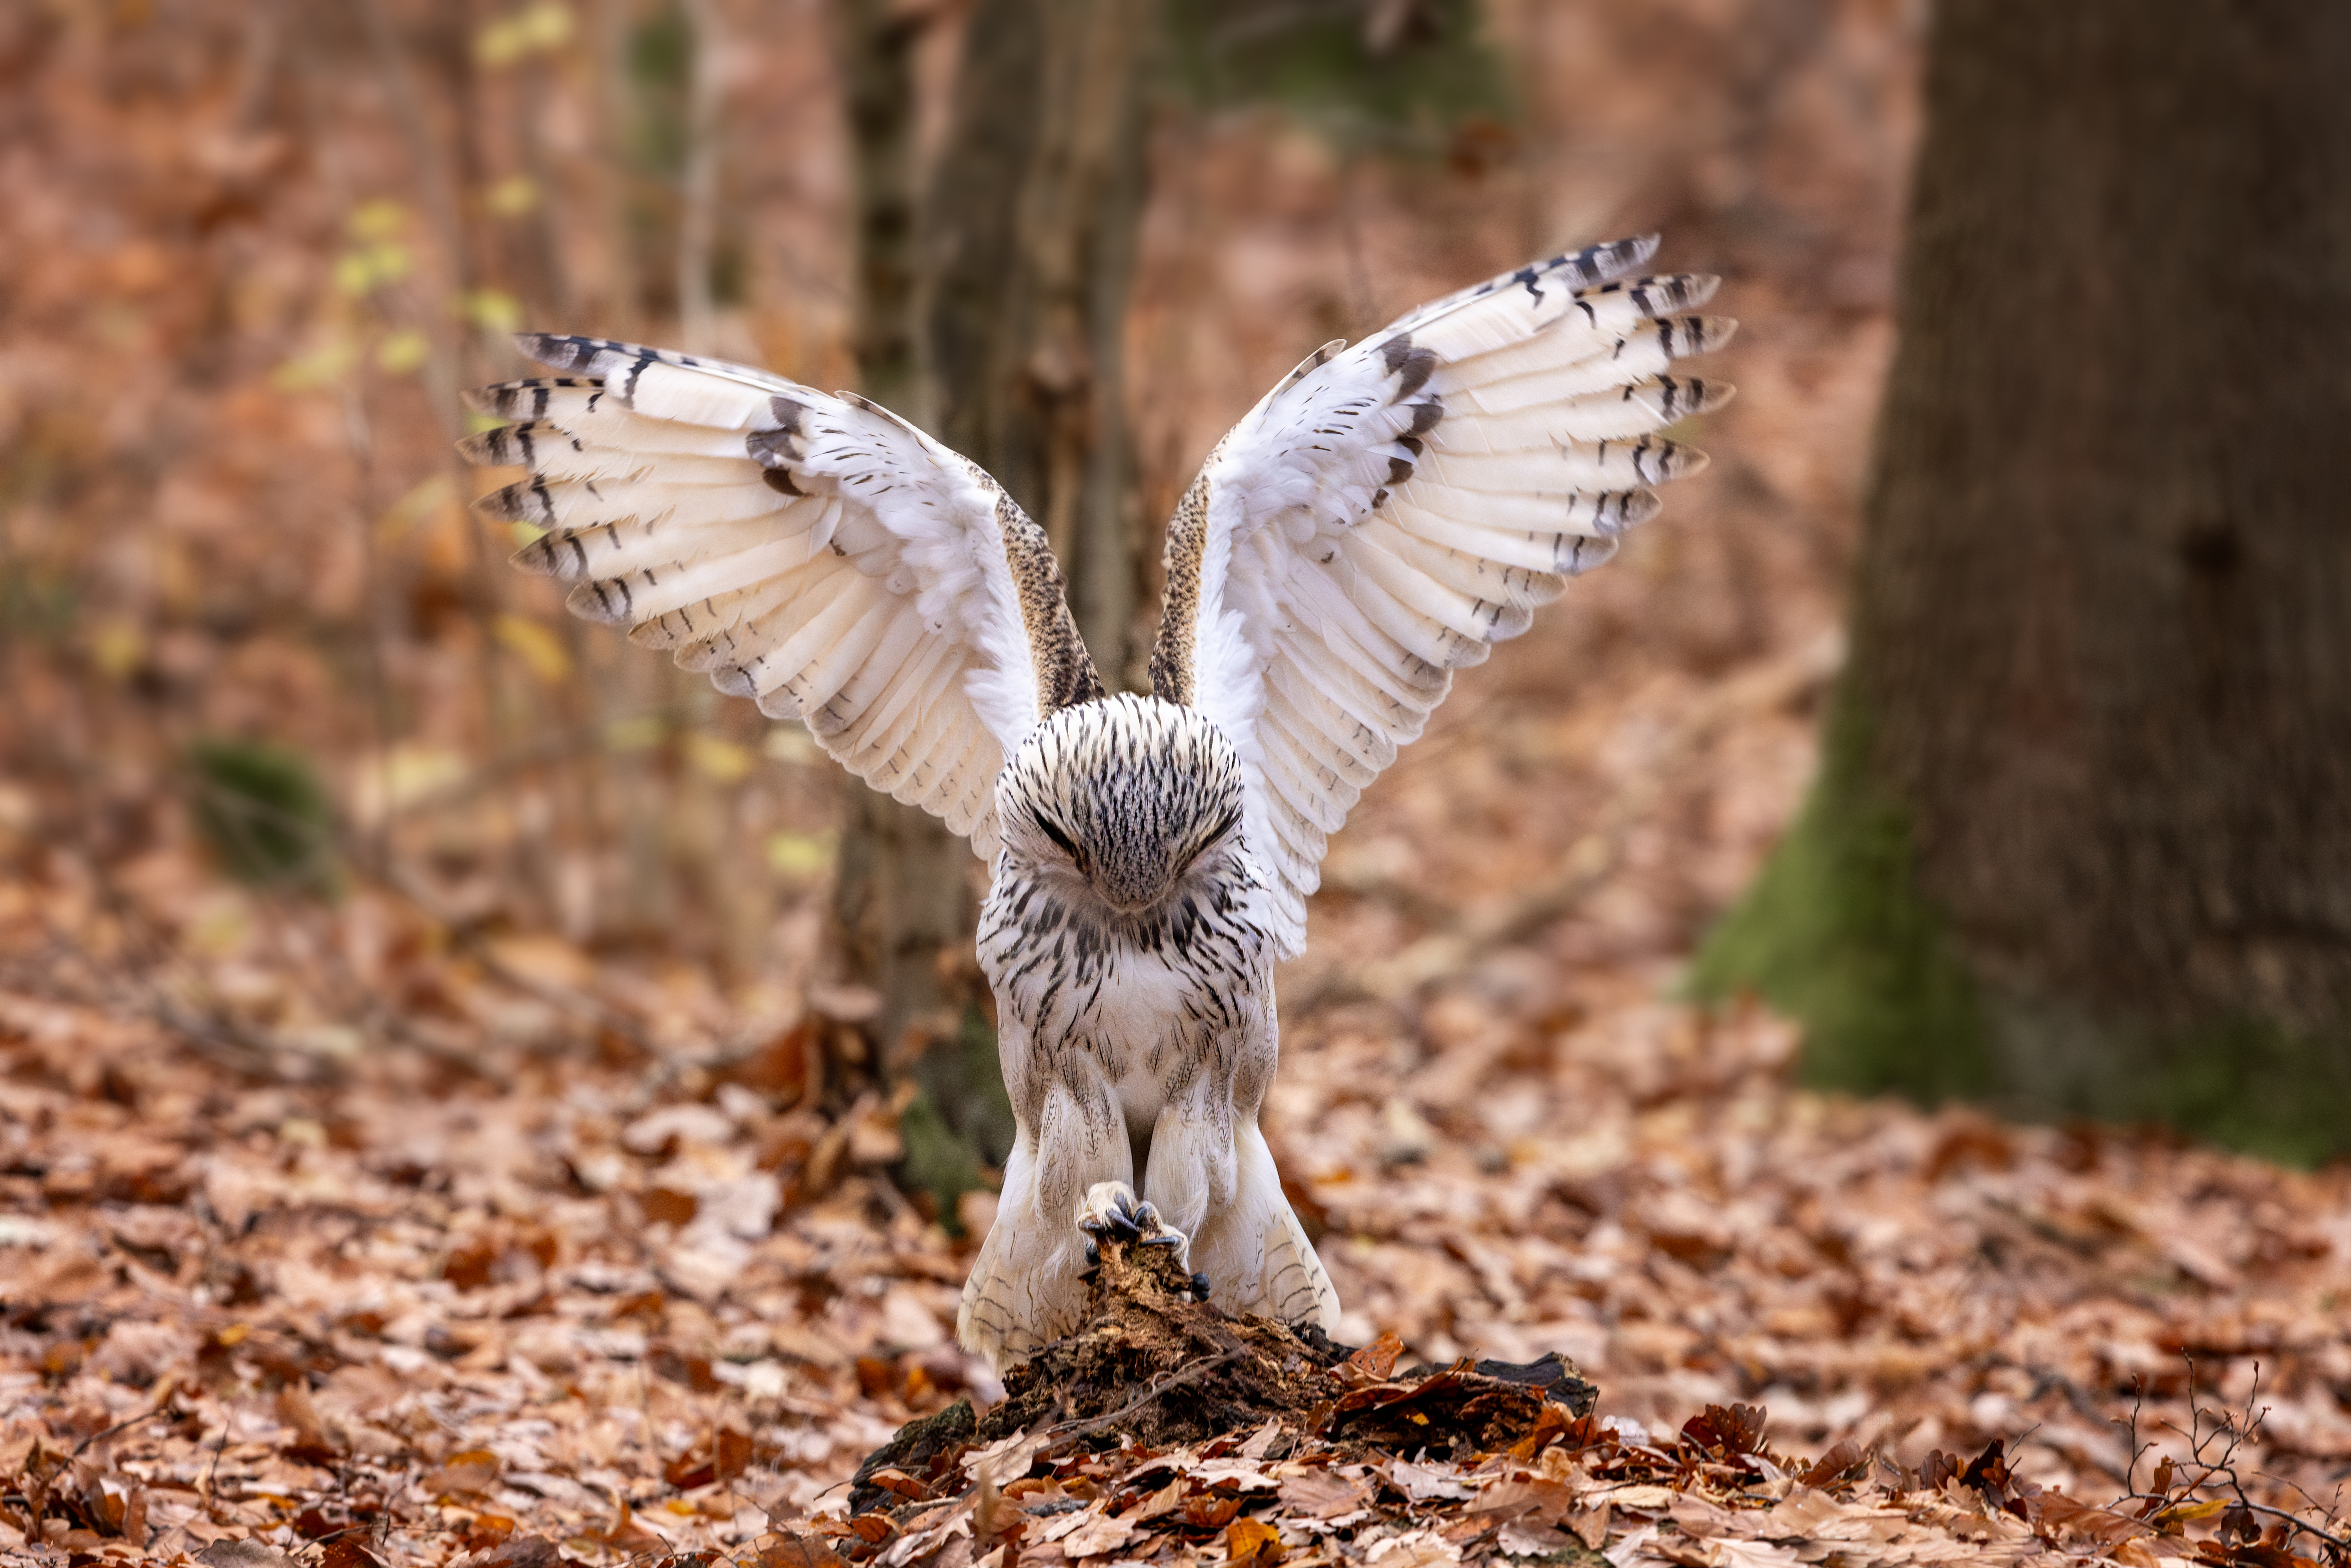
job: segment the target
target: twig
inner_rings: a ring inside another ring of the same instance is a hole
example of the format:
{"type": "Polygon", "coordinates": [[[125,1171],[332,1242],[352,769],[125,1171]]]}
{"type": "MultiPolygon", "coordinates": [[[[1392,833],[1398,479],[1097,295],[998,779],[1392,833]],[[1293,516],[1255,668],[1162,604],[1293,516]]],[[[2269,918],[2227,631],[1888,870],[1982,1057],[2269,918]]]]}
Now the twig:
{"type": "Polygon", "coordinates": [[[217,1466],[225,1449],[235,1416],[235,1407],[223,1404],[222,1428],[213,1454],[198,1489],[208,1517],[216,1517],[218,1502],[215,1481],[217,1466]]]}
{"type": "MultiPolygon", "coordinates": [[[[2191,1428],[2181,1435],[2189,1441],[2191,1456],[2189,1466],[2201,1472],[2179,1489],[2183,1498],[2201,1490],[2224,1487],[2236,1499],[2232,1508],[2273,1518],[2329,1545],[2340,1553],[2351,1554],[2351,1541],[2314,1524],[2287,1511],[2252,1500],[2247,1494],[2233,1461],[2239,1448],[2255,1435],[2269,1408],[2253,1409],[2259,1388],[2260,1363],[2256,1363],[2241,1419],[2231,1420],[2228,1412],[2213,1415],[2197,1403],[2195,1362],[2191,1356],[2182,1356],[2189,1369],[2191,1428]],[[2226,1440],[2216,1458],[2207,1456],[2207,1448],[2225,1434],[2226,1440]],[[2203,1421],[2210,1417],[2214,1430],[2206,1433],[2203,1421]]],[[[2126,1500],[2154,1500],[2168,1508],[2177,1504],[2170,1491],[2143,1492],[2133,1490],[2126,1500]]],[[[2135,1408],[2131,1424],[2135,1440],[2137,1412],[2135,1408]]],[[[2175,1433],[2179,1428],[2166,1422],[2175,1433]]]]}
{"type": "Polygon", "coordinates": [[[72,1457],[78,1458],[87,1449],[99,1441],[159,1416],[172,1412],[172,1408],[168,1393],[164,1402],[138,1416],[131,1417],[90,1435],[77,1444],[71,1451],[72,1457]]]}
{"type": "Polygon", "coordinates": [[[1171,1375],[1137,1394],[1117,1411],[1050,1427],[1045,1435],[1050,1444],[1117,1423],[1178,1386],[1195,1382],[1218,1367],[1230,1363],[1248,1354],[1245,1346],[1197,1362],[1171,1375]]]}
{"type": "MultiPolygon", "coordinates": [[[[2124,1478],[2126,1492],[2136,1495],[2136,1463],[2149,1445],[2142,1446],[2137,1439],[2137,1425],[2143,1410],[2146,1390],[2144,1375],[2134,1375],[2134,1404],[2128,1417],[2109,1417],[2109,1425],[2124,1425],[2126,1448],[2126,1465],[2124,1478]]],[[[2072,1391],[2070,1380],[2066,1380],[2069,1398],[2072,1391]]]]}

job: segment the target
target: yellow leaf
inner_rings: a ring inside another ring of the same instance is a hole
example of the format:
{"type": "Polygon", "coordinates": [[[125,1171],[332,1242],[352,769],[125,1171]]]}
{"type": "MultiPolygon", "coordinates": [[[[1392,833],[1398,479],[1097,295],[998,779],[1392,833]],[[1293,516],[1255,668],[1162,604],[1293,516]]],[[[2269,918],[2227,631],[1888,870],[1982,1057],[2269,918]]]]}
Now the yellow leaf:
{"type": "Polygon", "coordinates": [[[126,678],[139,668],[146,655],[146,639],[138,624],[127,619],[108,621],[96,629],[91,638],[90,655],[93,662],[108,677],[119,681],[126,678]]]}
{"type": "Polygon", "coordinates": [[[536,184],[528,175],[517,175],[492,184],[484,193],[484,205],[495,215],[505,217],[520,216],[531,211],[538,204],[539,193],[536,184]]]}
{"type": "Polygon", "coordinates": [[[547,685],[556,685],[570,675],[571,659],[558,634],[539,622],[514,614],[501,614],[494,624],[497,642],[517,654],[538,680],[547,685]]]}
{"type": "Polygon", "coordinates": [[[415,255],[405,246],[386,240],[364,246],[344,253],[336,263],[334,275],[338,287],[350,295],[360,298],[388,284],[402,280],[414,271],[415,255]]]}
{"type": "Polygon", "coordinates": [[[2222,1500],[2184,1501],[2163,1510],[2154,1516],[2154,1521],[2158,1525],[2196,1522],[2217,1515],[2229,1505],[2222,1500]]]}
{"type": "Polygon", "coordinates": [[[356,239],[363,242],[377,243],[393,239],[404,232],[409,219],[408,210],[400,202],[389,199],[375,199],[363,204],[353,211],[347,220],[347,231],[356,239]]]}
{"type": "Polygon", "coordinates": [[[1249,1563],[1258,1568],[1280,1562],[1283,1553],[1278,1530],[1259,1519],[1241,1518],[1233,1521],[1226,1530],[1226,1542],[1229,1561],[1235,1564],[1249,1563]]]}
{"type": "Polygon", "coordinates": [[[810,835],[779,831],[768,836],[765,847],[769,868],[782,880],[798,883],[810,881],[825,873],[834,862],[837,838],[831,832],[810,835]]]}
{"type": "Polygon", "coordinates": [[[576,27],[569,7],[551,0],[541,2],[487,24],[475,37],[475,58],[484,66],[495,69],[532,55],[559,49],[570,41],[576,27]]]}
{"type": "Polygon", "coordinates": [[[277,390],[288,392],[304,391],[334,384],[341,380],[357,360],[357,347],[347,339],[336,335],[310,352],[282,363],[271,375],[272,383],[277,390]]]}
{"type": "Polygon", "coordinates": [[[471,771],[465,757],[456,751],[421,744],[404,743],[395,746],[359,769],[355,777],[353,815],[363,827],[379,823],[388,811],[398,810],[438,794],[456,789],[471,771]]]}
{"type": "Polygon", "coordinates": [[[801,725],[778,725],[769,731],[762,743],[761,748],[764,754],[776,760],[797,766],[813,765],[820,760],[819,748],[812,736],[801,725]]]}
{"type": "Polygon", "coordinates": [[[482,288],[467,292],[459,301],[460,312],[465,319],[491,332],[507,333],[518,329],[522,322],[522,307],[514,297],[497,289],[482,288]]]}
{"type": "Polygon", "coordinates": [[[644,749],[660,744],[666,735],[666,723],[658,716],[640,716],[612,721],[605,727],[604,738],[608,749],[622,752],[644,749]]]}
{"type": "Polygon", "coordinates": [[[686,735],[684,745],[687,759],[698,770],[718,784],[737,783],[749,772],[754,758],[747,748],[712,735],[697,731],[686,735]]]}
{"type": "Polygon", "coordinates": [[[389,507],[377,523],[378,538],[389,544],[425,522],[432,519],[435,513],[455,505],[453,486],[447,473],[439,473],[417,484],[389,507]]]}
{"type": "Polygon", "coordinates": [[[376,360],[379,368],[387,373],[395,375],[410,373],[423,365],[430,355],[430,342],[422,331],[413,328],[402,328],[388,335],[378,347],[376,360]]]}

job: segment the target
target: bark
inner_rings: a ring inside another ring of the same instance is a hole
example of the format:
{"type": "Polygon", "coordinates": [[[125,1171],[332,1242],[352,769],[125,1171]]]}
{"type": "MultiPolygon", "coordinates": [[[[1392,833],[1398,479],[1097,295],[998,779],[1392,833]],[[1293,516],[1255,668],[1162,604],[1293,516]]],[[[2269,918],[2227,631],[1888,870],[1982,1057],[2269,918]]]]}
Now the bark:
{"type": "Polygon", "coordinates": [[[1128,438],[1123,410],[1123,331],[1144,190],[1144,96],[1140,89],[1155,15],[1149,0],[981,0],[971,18],[952,132],[933,188],[926,247],[938,272],[928,312],[941,439],[985,465],[1046,530],[1069,581],[1081,632],[1113,690],[1131,685],[1140,531],[1130,501],[1128,438]]]}
{"type": "Polygon", "coordinates": [[[1752,980],[1808,1016],[1815,1068],[1844,1082],[1990,1093],[2029,1110],[2163,1116],[2228,1137],[2314,1156],[2351,1144],[2351,550],[2335,451],[2351,409],[2339,349],[2351,334],[2351,125],[2338,100],[2351,72],[2351,8],[2233,0],[1952,0],[1937,10],[1893,367],[1852,605],[1853,653],[1814,801],[1745,908],[1716,940],[1700,971],[1714,985],[1752,980]]]}
{"type": "Polygon", "coordinates": [[[693,28],[693,62],[689,86],[686,157],[682,175],[677,260],[677,287],[681,335],[688,352],[711,353],[715,344],[716,317],[712,273],[716,247],[719,177],[723,148],[724,77],[724,27],[717,0],[686,0],[685,11],[693,28]]]}
{"type": "Polygon", "coordinates": [[[631,17],[630,0],[597,0],[592,15],[597,114],[594,142],[602,193],[601,217],[609,256],[605,297],[601,300],[604,334],[632,341],[638,334],[643,301],[632,216],[635,173],[627,148],[628,127],[634,107],[629,83],[628,51],[631,17]]]}
{"type": "MultiPolygon", "coordinates": [[[[862,391],[876,401],[921,423],[927,406],[920,357],[915,242],[919,184],[914,140],[917,106],[914,56],[926,16],[896,0],[843,0],[838,20],[857,184],[857,287],[854,339],[862,391]]],[[[884,1004],[874,1029],[893,1051],[910,1023],[920,1022],[932,1033],[951,1032],[958,997],[945,977],[977,919],[969,847],[931,815],[849,779],[845,825],[833,895],[836,929],[849,977],[877,991],[884,1004]]]]}
{"type": "MultiPolygon", "coordinates": [[[[1146,0],[984,0],[970,19],[946,152],[925,191],[915,156],[914,52],[927,13],[888,0],[843,0],[840,21],[859,188],[857,349],[866,394],[912,418],[987,467],[1048,528],[1074,588],[1081,631],[1113,683],[1125,660],[1139,572],[1122,409],[1120,344],[1144,184],[1140,78],[1146,0]]],[[[927,813],[853,787],[834,904],[850,974],[882,995],[881,1038],[899,1059],[924,1054],[900,1042],[910,1025],[938,1044],[918,1075],[951,1125],[967,1131],[1000,1099],[991,1056],[972,1051],[954,1019],[975,915],[969,847],[927,813]]]]}

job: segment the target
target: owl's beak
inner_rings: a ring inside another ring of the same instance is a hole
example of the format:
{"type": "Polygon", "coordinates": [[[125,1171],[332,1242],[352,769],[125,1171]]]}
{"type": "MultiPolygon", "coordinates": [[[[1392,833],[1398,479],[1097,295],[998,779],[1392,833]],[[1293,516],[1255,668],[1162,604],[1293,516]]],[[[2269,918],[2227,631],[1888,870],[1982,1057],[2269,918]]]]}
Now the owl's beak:
{"type": "Polygon", "coordinates": [[[1098,895],[1117,913],[1131,914],[1151,907],[1168,894],[1183,868],[1171,865],[1165,856],[1147,853],[1092,856],[1087,878],[1098,895]]]}

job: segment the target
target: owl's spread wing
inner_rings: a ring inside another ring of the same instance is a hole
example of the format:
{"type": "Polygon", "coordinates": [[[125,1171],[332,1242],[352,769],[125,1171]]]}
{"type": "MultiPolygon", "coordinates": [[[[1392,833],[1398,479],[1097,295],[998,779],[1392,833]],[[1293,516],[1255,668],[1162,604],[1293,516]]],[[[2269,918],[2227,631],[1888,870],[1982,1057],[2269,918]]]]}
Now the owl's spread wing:
{"type": "Polygon", "coordinates": [[[1534,608],[1615,552],[1622,533],[1656,511],[1656,484],[1697,469],[1704,455],[1652,433],[1728,401],[1728,386],[1667,374],[1668,364],[1726,341],[1731,322],[1685,314],[1710,297],[1716,278],[1672,275],[1616,283],[1653,254],[1654,235],[1537,263],[1415,310],[1350,350],[1328,344],[1285,379],[1218,444],[1169,527],[1165,611],[1151,665],[1157,695],[1200,707],[1236,741],[1249,773],[1245,831],[1276,880],[1277,935],[1286,956],[1304,946],[1304,898],[1317,887],[1327,836],[1447,693],[1455,668],[1483,662],[1494,643],[1526,631],[1534,608]]]}
{"type": "Polygon", "coordinates": [[[1102,693],[1064,600],[1059,571],[1042,533],[984,472],[884,410],[852,394],[829,395],[747,367],[600,340],[531,334],[517,339],[528,357],[571,375],[486,387],[470,395],[476,409],[517,423],[466,438],[460,449],[475,464],[524,466],[532,475],[475,503],[484,516],[546,530],[513,559],[522,570],[576,582],[567,602],[581,617],[628,626],[632,643],[674,650],[676,662],[778,718],[802,718],[823,748],[875,788],[940,816],[987,858],[996,853],[993,784],[1003,760],[1046,712],[1102,693]]]}

